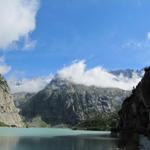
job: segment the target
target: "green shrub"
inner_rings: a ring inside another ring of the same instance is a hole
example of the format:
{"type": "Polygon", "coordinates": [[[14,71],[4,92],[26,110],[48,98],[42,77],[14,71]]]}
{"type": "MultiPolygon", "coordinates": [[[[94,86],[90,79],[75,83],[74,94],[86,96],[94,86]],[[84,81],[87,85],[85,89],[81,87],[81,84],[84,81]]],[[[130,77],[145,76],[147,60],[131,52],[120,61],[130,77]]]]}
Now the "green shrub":
{"type": "Polygon", "coordinates": [[[4,124],[6,123],[0,122],[0,127],[8,127],[8,125],[4,124]]]}

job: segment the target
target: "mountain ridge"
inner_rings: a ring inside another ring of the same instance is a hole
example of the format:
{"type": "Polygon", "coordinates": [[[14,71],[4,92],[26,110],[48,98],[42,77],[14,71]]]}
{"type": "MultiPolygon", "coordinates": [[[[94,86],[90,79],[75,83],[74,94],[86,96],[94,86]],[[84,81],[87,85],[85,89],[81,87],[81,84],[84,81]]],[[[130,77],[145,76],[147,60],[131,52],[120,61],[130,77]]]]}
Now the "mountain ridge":
{"type": "MultiPolygon", "coordinates": [[[[57,73],[54,77],[50,76],[48,79],[47,75],[45,78],[43,77],[40,78],[40,77],[28,79],[16,80],[8,79],[8,83],[10,87],[13,94],[18,93],[26,92],[27,93],[34,93],[38,92],[43,89],[49,84],[51,80],[58,77],[57,73]],[[32,88],[31,90],[29,89],[32,88]],[[36,84],[36,88],[35,86],[36,84]],[[31,88],[28,88],[29,87],[31,88]]],[[[114,76],[118,82],[122,81],[125,82],[127,80],[131,80],[132,82],[132,78],[134,80],[137,78],[141,79],[143,75],[143,69],[139,70],[129,69],[120,69],[116,70],[110,71],[108,73],[112,75],[112,79],[114,76]]],[[[77,84],[84,84],[82,83],[78,83],[74,82],[77,84]]],[[[93,84],[91,85],[96,86],[93,82],[93,84]]],[[[69,80],[71,81],[71,79],[66,79],[69,80]]],[[[98,88],[99,87],[101,86],[97,86],[98,88]]],[[[91,86],[90,84],[89,86],[91,86]]],[[[108,85],[107,87],[109,87],[108,85]]],[[[111,83],[111,80],[110,81],[111,83]]],[[[111,86],[110,87],[111,89],[111,86]]]]}
{"type": "Polygon", "coordinates": [[[115,110],[118,105],[121,105],[122,102],[125,97],[130,94],[130,92],[121,90],[122,89],[106,88],[100,88],[93,86],[87,86],[79,84],[75,84],[71,82],[64,80],[56,78],[55,78],[42,90],[33,96],[28,101],[25,106],[22,110],[21,114],[24,116],[27,121],[31,121],[35,117],[39,116],[43,119],[42,120],[51,125],[63,124],[74,125],[83,120],[85,120],[93,117],[99,114],[100,113],[110,112],[115,110]]]}

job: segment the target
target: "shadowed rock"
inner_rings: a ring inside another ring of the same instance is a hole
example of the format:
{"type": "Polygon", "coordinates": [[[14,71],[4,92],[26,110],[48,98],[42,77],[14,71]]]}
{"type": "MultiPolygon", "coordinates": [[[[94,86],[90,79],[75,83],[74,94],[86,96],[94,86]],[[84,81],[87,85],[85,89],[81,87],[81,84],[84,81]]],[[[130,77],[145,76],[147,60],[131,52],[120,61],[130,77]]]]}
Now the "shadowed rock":
{"type": "MultiPolygon", "coordinates": [[[[120,119],[117,130],[119,131],[121,139],[125,141],[125,140],[129,139],[125,137],[129,137],[133,135],[134,134],[142,134],[148,136],[150,135],[150,67],[146,68],[145,67],[145,72],[144,76],[141,81],[137,86],[135,89],[133,89],[131,96],[125,99],[125,101],[123,102],[121,110],[119,111],[119,115],[120,119]]],[[[137,137],[138,139],[138,136],[137,137]]]]}

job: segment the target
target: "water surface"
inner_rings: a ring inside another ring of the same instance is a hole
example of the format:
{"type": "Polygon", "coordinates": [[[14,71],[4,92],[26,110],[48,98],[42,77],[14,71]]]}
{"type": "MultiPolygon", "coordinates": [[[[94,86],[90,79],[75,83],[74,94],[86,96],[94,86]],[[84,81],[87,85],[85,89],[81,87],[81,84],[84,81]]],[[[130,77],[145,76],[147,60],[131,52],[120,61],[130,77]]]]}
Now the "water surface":
{"type": "Polygon", "coordinates": [[[47,128],[41,129],[43,128],[24,128],[26,129],[20,128],[21,129],[15,128],[0,128],[0,150],[149,150],[150,146],[150,142],[148,138],[144,136],[141,135],[139,138],[139,143],[138,145],[137,140],[133,139],[131,136],[127,136],[127,138],[119,143],[119,140],[115,138],[110,137],[110,132],[88,131],[77,131],[79,130],[74,131],[70,129],[65,129],[51,128],[45,129],[47,128]],[[120,145],[121,148],[118,148],[118,145],[120,145]]]}
{"type": "Polygon", "coordinates": [[[88,131],[73,131],[69,129],[54,129],[56,128],[48,129],[39,129],[31,128],[25,129],[5,128],[0,128],[0,150],[117,150],[118,148],[117,149],[116,139],[109,137],[110,132],[106,132],[88,131]]]}

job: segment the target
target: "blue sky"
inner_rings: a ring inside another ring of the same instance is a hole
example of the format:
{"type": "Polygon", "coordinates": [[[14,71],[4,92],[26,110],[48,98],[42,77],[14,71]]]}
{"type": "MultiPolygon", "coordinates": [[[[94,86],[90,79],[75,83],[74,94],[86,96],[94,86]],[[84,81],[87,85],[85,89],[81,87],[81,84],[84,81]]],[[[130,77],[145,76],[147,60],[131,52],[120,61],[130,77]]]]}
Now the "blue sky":
{"type": "Polygon", "coordinates": [[[8,75],[16,72],[20,72],[28,77],[47,75],[55,72],[64,66],[69,64],[75,60],[86,60],[87,65],[90,69],[95,66],[102,66],[108,70],[130,68],[139,69],[150,64],[150,34],[149,36],[150,28],[150,1],[146,0],[95,0],[41,0],[39,8],[36,14],[36,23],[35,28],[28,33],[28,40],[34,45],[27,49],[27,50],[23,48],[25,43],[24,37],[20,38],[16,40],[14,46],[10,46],[4,49],[0,48],[0,54],[5,57],[5,63],[11,67],[11,71],[8,75]]]}

